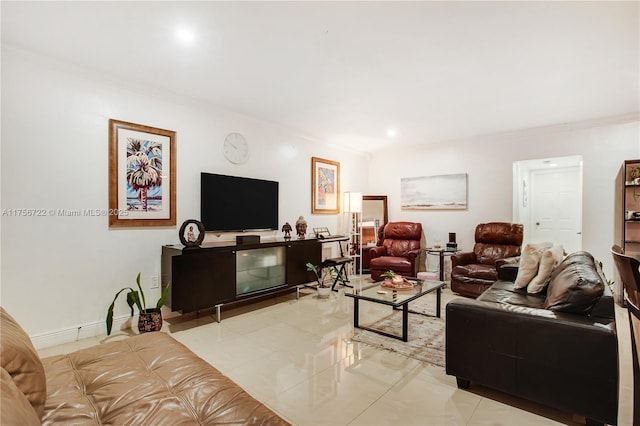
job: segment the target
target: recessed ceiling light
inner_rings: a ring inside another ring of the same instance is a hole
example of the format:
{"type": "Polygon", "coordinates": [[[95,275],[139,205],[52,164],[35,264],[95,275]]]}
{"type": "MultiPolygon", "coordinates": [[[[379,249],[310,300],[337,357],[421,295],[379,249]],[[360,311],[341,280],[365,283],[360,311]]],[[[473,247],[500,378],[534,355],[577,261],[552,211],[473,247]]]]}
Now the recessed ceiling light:
{"type": "Polygon", "coordinates": [[[391,128],[387,130],[387,135],[391,137],[395,137],[397,134],[397,133],[396,129],[391,128]]]}
{"type": "Polygon", "coordinates": [[[194,42],[195,40],[195,35],[194,31],[191,30],[186,28],[180,28],[176,30],[176,37],[182,42],[186,44],[190,44],[194,42]]]}

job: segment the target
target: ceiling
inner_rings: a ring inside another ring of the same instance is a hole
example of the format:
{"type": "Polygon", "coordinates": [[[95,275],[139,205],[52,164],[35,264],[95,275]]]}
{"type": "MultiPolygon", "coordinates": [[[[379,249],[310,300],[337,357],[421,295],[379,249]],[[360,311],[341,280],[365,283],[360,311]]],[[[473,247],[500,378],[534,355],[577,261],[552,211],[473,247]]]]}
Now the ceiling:
{"type": "Polygon", "coordinates": [[[308,138],[364,153],[395,145],[414,145],[629,114],[639,112],[640,48],[639,2],[185,2],[1,2],[2,45],[43,54],[84,68],[100,76],[236,112],[284,126],[308,138]],[[175,36],[178,29],[190,31],[194,40],[185,43],[175,36]],[[389,129],[396,129],[396,136],[388,136],[389,129]]]}

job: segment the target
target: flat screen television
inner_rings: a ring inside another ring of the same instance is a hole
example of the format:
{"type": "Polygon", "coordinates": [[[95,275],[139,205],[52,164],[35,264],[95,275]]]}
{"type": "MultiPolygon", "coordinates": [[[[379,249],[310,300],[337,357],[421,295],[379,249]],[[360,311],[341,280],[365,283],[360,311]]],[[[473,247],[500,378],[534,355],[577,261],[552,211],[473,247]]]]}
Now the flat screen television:
{"type": "Polygon", "coordinates": [[[201,220],[206,231],[237,231],[270,230],[278,229],[279,183],[274,181],[224,175],[201,172],[201,220]]]}

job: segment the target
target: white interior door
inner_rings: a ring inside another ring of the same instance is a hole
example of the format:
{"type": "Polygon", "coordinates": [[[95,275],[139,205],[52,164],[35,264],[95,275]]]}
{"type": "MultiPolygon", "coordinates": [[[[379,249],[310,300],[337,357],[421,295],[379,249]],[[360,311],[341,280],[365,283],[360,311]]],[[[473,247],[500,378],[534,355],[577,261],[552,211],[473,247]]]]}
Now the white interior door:
{"type": "Polygon", "coordinates": [[[580,167],[568,167],[531,171],[531,205],[530,218],[531,242],[538,242],[549,241],[562,244],[566,252],[571,253],[582,249],[582,203],[580,167]]]}

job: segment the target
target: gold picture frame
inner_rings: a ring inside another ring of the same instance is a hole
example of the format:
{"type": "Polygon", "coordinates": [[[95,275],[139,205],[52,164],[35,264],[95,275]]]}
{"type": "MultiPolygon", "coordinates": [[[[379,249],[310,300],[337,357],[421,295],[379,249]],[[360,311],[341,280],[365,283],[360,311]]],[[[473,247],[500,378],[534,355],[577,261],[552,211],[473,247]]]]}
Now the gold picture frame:
{"type": "Polygon", "coordinates": [[[338,162],[316,157],[312,157],[311,167],[312,173],[312,182],[311,186],[312,192],[312,214],[337,214],[340,210],[340,163],[338,162]]]}
{"type": "Polygon", "coordinates": [[[176,226],[176,132],[128,122],[109,119],[109,227],[131,227],[176,226]]]}

